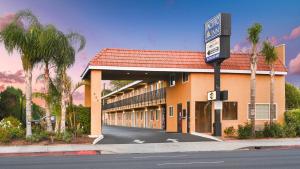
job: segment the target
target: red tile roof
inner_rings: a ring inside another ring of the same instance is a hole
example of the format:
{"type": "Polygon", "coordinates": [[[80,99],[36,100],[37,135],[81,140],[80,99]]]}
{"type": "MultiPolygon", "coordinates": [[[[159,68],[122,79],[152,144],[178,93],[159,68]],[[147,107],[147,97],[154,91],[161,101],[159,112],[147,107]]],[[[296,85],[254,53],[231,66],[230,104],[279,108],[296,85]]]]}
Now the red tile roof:
{"type": "MultiPolygon", "coordinates": [[[[204,52],[186,51],[173,51],[151,50],[138,50],[124,49],[106,48],[99,52],[89,63],[90,66],[106,66],[129,67],[138,67],[161,68],[171,68],[194,69],[212,69],[212,65],[206,64],[204,60],[205,54],[204,52]]],[[[250,55],[243,53],[231,53],[231,57],[223,62],[221,69],[234,70],[250,70],[250,55]]],[[[269,66],[264,63],[264,59],[262,55],[258,55],[258,71],[269,71],[269,66]]],[[[275,64],[275,70],[282,72],[287,72],[287,70],[283,63],[279,59],[275,64]]]]}

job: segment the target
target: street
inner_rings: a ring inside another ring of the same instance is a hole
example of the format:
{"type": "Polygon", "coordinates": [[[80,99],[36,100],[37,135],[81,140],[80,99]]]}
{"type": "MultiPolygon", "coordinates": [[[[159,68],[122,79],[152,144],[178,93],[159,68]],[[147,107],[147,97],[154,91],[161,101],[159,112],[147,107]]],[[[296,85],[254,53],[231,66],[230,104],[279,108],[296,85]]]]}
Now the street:
{"type": "Polygon", "coordinates": [[[210,141],[214,141],[210,139],[198,136],[190,135],[192,134],[176,133],[168,133],[163,130],[159,129],[137,128],[130,127],[112,126],[103,126],[103,129],[104,139],[97,143],[100,144],[132,144],[153,143],[162,143],[183,142],[191,142],[210,141]]]}
{"type": "Polygon", "coordinates": [[[86,156],[66,156],[44,157],[0,157],[0,168],[3,169],[187,169],[212,168],[210,169],[219,168],[225,168],[232,169],[237,168],[250,169],[268,169],[272,168],[279,169],[297,169],[300,165],[300,149],[290,149],[288,150],[262,150],[250,151],[242,150],[238,151],[216,152],[178,153],[143,154],[106,155],[86,156]]]}

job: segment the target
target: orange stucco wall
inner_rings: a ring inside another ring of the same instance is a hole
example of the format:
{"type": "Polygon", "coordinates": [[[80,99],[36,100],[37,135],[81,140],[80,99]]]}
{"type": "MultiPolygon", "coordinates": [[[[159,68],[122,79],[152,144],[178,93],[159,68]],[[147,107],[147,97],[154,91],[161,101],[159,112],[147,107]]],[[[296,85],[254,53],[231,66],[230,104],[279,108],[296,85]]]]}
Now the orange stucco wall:
{"type": "MultiPolygon", "coordinates": [[[[250,101],[250,74],[221,74],[221,90],[228,90],[228,101],[238,101],[238,120],[222,120],[222,132],[226,127],[233,126],[236,128],[238,124],[242,124],[248,121],[248,104],[250,101]]],[[[207,92],[213,90],[213,86],[214,82],[213,74],[205,73],[192,73],[191,76],[191,117],[195,116],[195,101],[207,101],[207,92]]],[[[277,105],[277,121],[282,122],[284,117],[285,105],[285,76],[275,76],[275,102],[277,105]]],[[[270,99],[270,75],[256,75],[256,103],[269,103],[270,99]]],[[[256,123],[258,127],[264,124],[268,120],[257,120],[256,123]]],[[[195,131],[195,123],[193,117],[191,123],[191,131],[195,131]]],[[[212,109],[212,124],[214,120],[214,109],[212,109]]]]}
{"type": "MultiPolygon", "coordinates": [[[[188,82],[182,82],[182,75],[180,72],[177,77],[175,86],[166,86],[166,132],[177,132],[177,104],[182,103],[182,109],[187,110],[187,102],[190,101],[190,132],[196,132],[195,107],[195,102],[207,101],[207,91],[214,91],[214,73],[190,73],[188,82]],[[170,116],[169,107],[173,106],[173,117],[170,116]]],[[[248,106],[250,98],[250,74],[237,74],[221,73],[221,90],[228,90],[228,101],[233,101],[238,103],[238,120],[223,120],[221,115],[222,123],[222,132],[226,127],[233,126],[237,128],[238,125],[249,121],[248,116],[248,106]]],[[[120,125],[131,127],[162,128],[162,117],[161,110],[158,105],[153,107],[147,107],[136,109],[127,110],[118,113],[114,112],[108,112],[110,121],[107,124],[120,125]],[[155,110],[159,110],[159,117],[157,120],[155,110]],[[151,112],[153,112],[154,120],[151,117],[151,112]],[[115,117],[110,117],[115,114],[115,117]],[[143,118],[140,117],[142,113],[143,118]]],[[[285,104],[285,76],[281,75],[275,75],[275,103],[277,106],[277,111],[276,120],[279,122],[283,122],[284,118],[285,104]]],[[[256,103],[269,103],[270,99],[270,76],[257,74],[256,79],[256,103]]],[[[187,134],[187,118],[182,118],[182,132],[187,134]]],[[[263,125],[268,119],[264,120],[256,120],[256,125],[259,127],[263,125]]],[[[211,126],[213,126],[214,118],[214,110],[212,105],[211,116],[212,114],[211,126]]],[[[210,131],[214,131],[212,127],[210,131]]]]}
{"type": "MultiPolygon", "coordinates": [[[[181,73],[176,75],[176,79],[175,86],[167,87],[166,90],[166,112],[167,112],[166,116],[167,120],[167,124],[166,131],[169,132],[177,132],[177,116],[178,118],[177,109],[177,104],[182,104],[182,109],[187,109],[187,101],[191,101],[191,87],[190,74],[189,76],[189,80],[186,82],[182,82],[182,75],[181,73]],[[174,116],[172,117],[170,116],[169,107],[172,106],[173,108],[174,116]]],[[[182,120],[182,132],[185,133],[187,132],[187,122],[186,118],[182,120]]]]}

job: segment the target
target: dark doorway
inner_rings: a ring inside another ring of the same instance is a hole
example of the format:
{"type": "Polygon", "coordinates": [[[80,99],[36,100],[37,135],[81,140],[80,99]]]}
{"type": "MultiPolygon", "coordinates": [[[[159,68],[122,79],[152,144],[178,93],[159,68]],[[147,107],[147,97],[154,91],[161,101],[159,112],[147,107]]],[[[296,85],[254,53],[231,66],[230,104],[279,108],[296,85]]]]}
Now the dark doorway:
{"type": "Polygon", "coordinates": [[[162,122],[161,120],[162,125],[162,129],[166,130],[166,111],[165,107],[163,107],[161,108],[162,118],[162,122]]]}
{"type": "Polygon", "coordinates": [[[190,102],[187,102],[187,117],[186,115],[187,121],[187,133],[190,133],[190,102]]]}
{"type": "Polygon", "coordinates": [[[195,131],[201,133],[211,133],[212,127],[212,121],[211,112],[212,106],[211,102],[196,102],[195,107],[195,131]]]}
{"type": "Polygon", "coordinates": [[[177,105],[177,131],[178,133],[182,133],[182,104],[180,103],[178,104],[177,105]]]}

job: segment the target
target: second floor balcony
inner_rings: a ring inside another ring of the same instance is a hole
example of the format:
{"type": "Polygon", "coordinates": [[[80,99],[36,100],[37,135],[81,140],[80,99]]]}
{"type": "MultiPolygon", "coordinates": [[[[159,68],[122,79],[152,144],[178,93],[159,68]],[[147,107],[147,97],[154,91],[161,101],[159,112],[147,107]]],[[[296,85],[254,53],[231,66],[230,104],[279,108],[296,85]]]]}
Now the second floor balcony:
{"type": "Polygon", "coordinates": [[[164,88],[160,88],[162,89],[155,90],[141,94],[117,101],[110,103],[105,103],[105,100],[102,108],[104,111],[114,111],[130,109],[135,108],[139,108],[149,106],[155,106],[161,104],[165,104],[166,94],[166,89],[164,88]]]}

